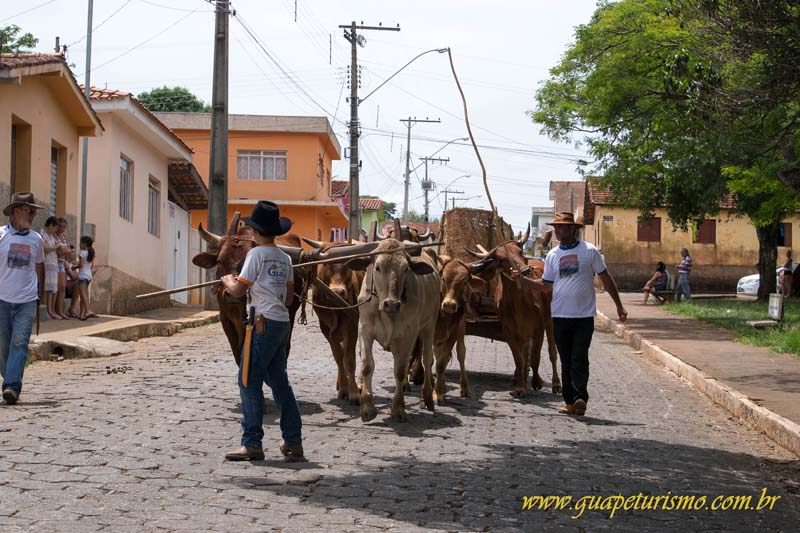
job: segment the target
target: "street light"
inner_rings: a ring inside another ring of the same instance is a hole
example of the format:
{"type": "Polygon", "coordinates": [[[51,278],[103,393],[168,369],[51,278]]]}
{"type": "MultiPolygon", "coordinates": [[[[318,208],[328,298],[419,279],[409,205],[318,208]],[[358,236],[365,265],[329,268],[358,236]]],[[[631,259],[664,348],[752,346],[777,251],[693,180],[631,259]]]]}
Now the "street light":
{"type": "Polygon", "coordinates": [[[358,98],[358,103],[359,105],[367,99],[379,89],[412,63],[424,55],[434,52],[441,53],[445,53],[449,51],[449,48],[441,48],[439,49],[434,49],[428,50],[419,54],[409,61],[406,64],[385,80],[377,87],[363,98],[358,98]]]}

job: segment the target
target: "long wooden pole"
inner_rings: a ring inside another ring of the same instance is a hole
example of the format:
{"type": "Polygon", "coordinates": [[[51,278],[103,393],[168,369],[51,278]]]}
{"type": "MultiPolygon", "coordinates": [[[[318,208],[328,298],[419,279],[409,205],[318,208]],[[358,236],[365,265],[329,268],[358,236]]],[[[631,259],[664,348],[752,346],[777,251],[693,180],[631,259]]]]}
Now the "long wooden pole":
{"type": "MultiPolygon", "coordinates": [[[[293,268],[299,268],[329,263],[343,262],[351,259],[374,256],[384,254],[396,252],[400,250],[389,250],[387,251],[375,251],[314,261],[293,265],[293,268]]],[[[149,293],[138,295],[135,297],[139,299],[177,293],[213,285],[221,282],[220,278],[193,285],[170,289],[149,293]]],[[[421,248],[436,246],[442,246],[443,242],[433,242],[435,243],[418,244],[404,248],[404,251],[415,250],[421,248]]]]}

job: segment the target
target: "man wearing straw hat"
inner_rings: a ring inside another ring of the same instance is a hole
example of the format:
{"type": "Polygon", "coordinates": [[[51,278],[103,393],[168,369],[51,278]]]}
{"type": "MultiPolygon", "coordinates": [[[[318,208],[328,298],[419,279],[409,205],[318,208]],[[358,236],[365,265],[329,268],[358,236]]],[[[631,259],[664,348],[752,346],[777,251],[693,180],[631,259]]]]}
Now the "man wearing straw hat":
{"type": "Polygon", "coordinates": [[[40,206],[36,204],[33,192],[20,192],[12,195],[11,203],[3,209],[3,215],[9,216],[9,224],[0,227],[0,373],[3,377],[2,396],[7,405],[16,404],[21,392],[23,375],[29,352],[28,347],[33,325],[38,309],[38,302],[42,295],[44,284],[44,242],[40,234],[31,229],[31,224],[40,206]]]}
{"type": "Polygon", "coordinates": [[[560,245],[550,251],[546,257],[543,278],[544,285],[553,287],[551,308],[554,324],[555,339],[562,365],[562,392],[565,404],[559,412],[567,414],[584,415],[587,409],[588,395],[589,364],[588,353],[594,329],[594,317],[596,310],[594,274],[601,279],[606,290],[615,302],[620,321],[624,322],[628,314],[621,302],[615,282],[607,270],[603,257],[594,245],[578,240],[578,232],[582,225],[570,212],[562,212],[555,215],[552,225],[560,245]]]}

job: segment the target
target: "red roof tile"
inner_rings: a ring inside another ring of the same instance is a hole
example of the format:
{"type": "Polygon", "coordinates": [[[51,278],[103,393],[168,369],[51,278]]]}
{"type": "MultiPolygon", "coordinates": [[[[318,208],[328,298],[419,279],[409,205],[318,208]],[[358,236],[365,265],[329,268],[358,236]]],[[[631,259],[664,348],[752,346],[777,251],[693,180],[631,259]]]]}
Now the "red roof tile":
{"type": "Polygon", "coordinates": [[[42,65],[52,63],[60,63],[64,62],[64,57],[60,54],[25,53],[12,54],[4,53],[0,55],[0,67],[8,69],[31,66],[42,65]]]}
{"type": "Polygon", "coordinates": [[[340,197],[345,196],[349,188],[349,181],[343,180],[332,180],[331,185],[331,197],[340,197]]]}
{"type": "MultiPolygon", "coordinates": [[[[590,179],[587,182],[588,198],[590,203],[597,205],[612,205],[620,203],[609,188],[600,188],[597,183],[590,179]]],[[[734,194],[727,193],[721,198],[718,203],[720,209],[736,209],[738,208],[734,194]]]]}
{"type": "MultiPolygon", "coordinates": [[[[92,86],[90,89],[90,98],[94,100],[113,100],[131,96],[132,98],[132,94],[127,92],[112,89],[104,88],[100,88],[92,86]]],[[[81,85],[82,90],[83,89],[84,85],[81,85]]]]}
{"type": "Polygon", "coordinates": [[[360,205],[362,210],[367,210],[376,211],[380,209],[383,203],[382,199],[376,198],[360,198],[360,205]]]}

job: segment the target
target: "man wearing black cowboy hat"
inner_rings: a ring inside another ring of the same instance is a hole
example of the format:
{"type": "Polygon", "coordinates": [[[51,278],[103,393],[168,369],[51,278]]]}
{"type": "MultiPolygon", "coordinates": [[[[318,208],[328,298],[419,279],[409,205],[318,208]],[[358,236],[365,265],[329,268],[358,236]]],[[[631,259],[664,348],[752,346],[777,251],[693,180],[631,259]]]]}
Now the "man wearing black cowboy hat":
{"type": "Polygon", "coordinates": [[[9,216],[9,224],[0,228],[0,373],[3,377],[2,396],[8,406],[16,404],[21,392],[23,375],[28,355],[28,346],[34,321],[44,285],[44,242],[40,234],[30,228],[39,206],[35,202],[34,195],[28,191],[13,194],[10,204],[4,208],[3,215],[9,216]]]}
{"type": "Polygon", "coordinates": [[[279,449],[287,461],[305,461],[302,444],[300,415],[298,405],[288,378],[286,363],[286,346],[290,331],[290,316],[287,308],[293,300],[293,267],[290,257],[274,245],[274,237],[286,233],[292,227],[291,219],[280,217],[278,205],[268,201],[258,201],[250,217],[243,218],[243,222],[254,229],[257,246],[248,253],[239,276],[226,275],[221,279],[225,289],[237,298],[248,292],[249,299],[248,308],[255,308],[255,331],[252,338],[249,362],[244,356],[239,371],[239,385],[243,413],[241,446],[225,455],[226,460],[263,460],[265,456],[262,448],[263,430],[263,382],[269,385],[281,413],[280,426],[283,440],[279,449]]]}
{"type": "Polygon", "coordinates": [[[563,388],[562,393],[566,405],[559,410],[564,414],[584,415],[587,409],[588,395],[589,363],[588,353],[593,333],[596,304],[594,284],[594,274],[601,279],[606,290],[615,302],[620,321],[626,321],[627,313],[622,304],[614,280],[607,271],[604,259],[596,247],[591,244],[578,240],[578,231],[584,225],[576,220],[571,212],[556,213],[554,221],[548,224],[553,226],[555,235],[560,245],[550,251],[546,257],[542,280],[546,286],[552,287],[551,313],[553,318],[555,338],[562,365],[563,388]]]}

